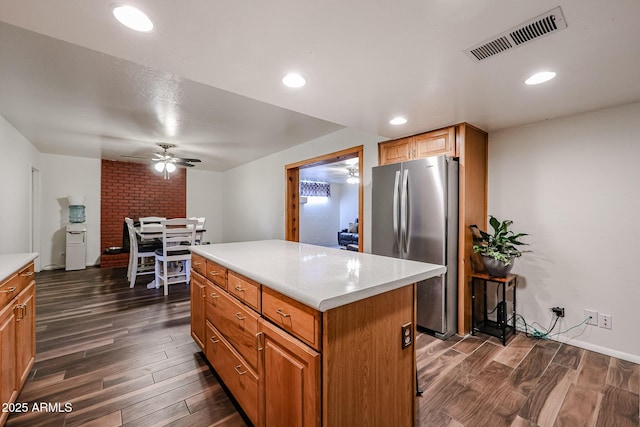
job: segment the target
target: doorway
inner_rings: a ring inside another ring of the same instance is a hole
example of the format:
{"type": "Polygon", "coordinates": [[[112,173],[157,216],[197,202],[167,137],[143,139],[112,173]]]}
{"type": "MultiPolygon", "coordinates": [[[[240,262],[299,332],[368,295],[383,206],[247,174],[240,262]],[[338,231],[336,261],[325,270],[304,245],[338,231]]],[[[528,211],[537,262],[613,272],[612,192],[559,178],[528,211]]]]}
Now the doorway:
{"type": "MultiPolygon", "coordinates": [[[[301,175],[304,176],[305,169],[314,168],[325,165],[348,164],[351,159],[357,159],[357,163],[353,162],[353,166],[347,173],[353,177],[361,177],[363,170],[363,146],[355,147],[293,163],[285,166],[286,191],[285,224],[285,239],[290,241],[299,242],[300,238],[301,213],[300,204],[306,199],[301,199],[300,194],[300,185],[301,175]]],[[[358,233],[357,251],[362,252],[364,238],[363,233],[363,185],[360,178],[357,187],[357,197],[358,201],[357,212],[357,218],[353,219],[357,223],[358,233]]],[[[336,228],[336,242],[338,238],[337,234],[340,230],[336,228]]],[[[357,247],[352,243],[351,248],[357,247]]]]}

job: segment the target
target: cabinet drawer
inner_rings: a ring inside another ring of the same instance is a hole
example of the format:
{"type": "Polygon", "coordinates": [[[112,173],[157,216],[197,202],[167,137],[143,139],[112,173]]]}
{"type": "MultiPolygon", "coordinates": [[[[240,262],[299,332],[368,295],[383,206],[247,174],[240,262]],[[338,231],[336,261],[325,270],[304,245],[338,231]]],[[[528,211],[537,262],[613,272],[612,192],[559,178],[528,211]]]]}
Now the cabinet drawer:
{"type": "Polygon", "coordinates": [[[259,284],[232,271],[228,275],[228,291],[240,300],[259,312],[261,307],[260,302],[260,284],[259,284]]]}
{"type": "Polygon", "coordinates": [[[15,274],[0,284],[0,309],[4,307],[7,303],[17,296],[26,286],[22,284],[22,280],[18,274],[15,274]]]}
{"type": "Polygon", "coordinates": [[[207,287],[207,318],[223,335],[233,346],[238,353],[249,363],[255,371],[258,367],[258,357],[256,341],[256,335],[258,332],[258,321],[259,315],[255,312],[215,286],[210,284],[207,287]]]}
{"type": "Polygon", "coordinates": [[[207,270],[206,265],[206,259],[203,257],[199,255],[192,252],[191,259],[191,265],[193,269],[194,270],[203,276],[206,276],[207,272],[205,271],[207,270]]]}
{"type": "Polygon", "coordinates": [[[227,269],[224,267],[210,260],[206,260],[206,268],[207,272],[206,277],[217,285],[226,290],[227,288],[227,269]]]}
{"type": "Polygon", "coordinates": [[[234,397],[238,402],[250,420],[254,425],[258,425],[258,376],[232,347],[215,327],[209,322],[207,322],[206,356],[209,361],[234,397]]]}
{"type": "Polygon", "coordinates": [[[320,350],[321,324],[321,313],[309,307],[268,288],[263,287],[262,294],[262,311],[263,315],[274,323],[300,339],[311,346],[316,350],[320,350]]]}

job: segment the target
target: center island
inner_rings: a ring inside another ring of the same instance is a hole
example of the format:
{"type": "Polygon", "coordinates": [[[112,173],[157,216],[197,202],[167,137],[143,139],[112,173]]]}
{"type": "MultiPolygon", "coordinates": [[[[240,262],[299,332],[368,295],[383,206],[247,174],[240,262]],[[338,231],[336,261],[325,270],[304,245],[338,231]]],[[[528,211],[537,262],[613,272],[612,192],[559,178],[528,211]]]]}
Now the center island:
{"type": "Polygon", "coordinates": [[[191,335],[254,426],[415,426],[416,373],[414,340],[415,318],[415,283],[446,273],[444,266],[279,240],[258,241],[192,246],[191,297],[191,335]]]}

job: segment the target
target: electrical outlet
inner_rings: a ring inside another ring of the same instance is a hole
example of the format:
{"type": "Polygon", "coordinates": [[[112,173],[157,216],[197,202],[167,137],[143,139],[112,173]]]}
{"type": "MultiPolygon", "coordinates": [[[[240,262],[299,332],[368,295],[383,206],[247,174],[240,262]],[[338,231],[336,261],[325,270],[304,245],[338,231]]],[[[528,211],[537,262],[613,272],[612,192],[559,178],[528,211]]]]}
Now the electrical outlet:
{"type": "Polygon", "coordinates": [[[551,311],[558,317],[563,317],[565,316],[565,312],[563,307],[556,307],[558,306],[551,308],[551,311]]]}
{"type": "Polygon", "coordinates": [[[599,318],[599,326],[602,328],[608,329],[612,329],[612,316],[610,315],[605,314],[601,314],[599,318]]]}
{"type": "Polygon", "coordinates": [[[598,312],[593,310],[589,310],[585,309],[584,314],[585,318],[591,317],[586,323],[590,325],[593,325],[598,326],[599,322],[598,316],[598,312]]]}
{"type": "Polygon", "coordinates": [[[413,330],[412,323],[410,322],[403,325],[402,324],[401,331],[401,336],[402,340],[401,344],[401,348],[405,348],[410,346],[412,344],[413,338],[413,330]]]}

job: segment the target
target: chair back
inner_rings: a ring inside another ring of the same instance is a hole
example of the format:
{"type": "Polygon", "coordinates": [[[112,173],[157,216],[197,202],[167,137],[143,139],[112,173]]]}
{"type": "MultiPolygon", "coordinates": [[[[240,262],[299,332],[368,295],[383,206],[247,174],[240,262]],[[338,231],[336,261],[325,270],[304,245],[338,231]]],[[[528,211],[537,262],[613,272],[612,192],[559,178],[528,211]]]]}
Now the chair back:
{"type": "Polygon", "coordinates": [[[125,217],[125,222],[127,226],[129,236],[130,248],[130,254],[134,254],[138,252],[138,243],[133,221],[131,218],[125,217]]]}
{"type": "Polygon", "coordinates": [[[155,224],[160,225],[162,221],[166,219],[166,217],[148,216],[150,217],[140,217],[139,219],[141,228],[142,227],[146,226],[144,225],[155,224]]]}
{"type": "Polygon", "coordinates": [[[163,244],[162,253],[163,258],[167,261],[184,259],[186,255],[190,256],[190,252],[186,246],[195,245],[197,220],[182,218],[164,220],[161,222],[162,228],[162,240],[163,244]]]}
{"type": "Polygon", "coordinates": [[[199,230],[204,230],[205,228],[206,218],[204,217],[191,217],[188,219],[195,220],[193,219],[197,220],[197,223],[196,228],[199,230]]]}

